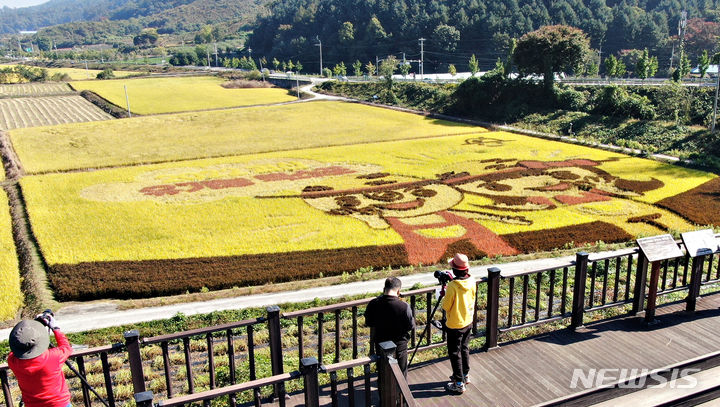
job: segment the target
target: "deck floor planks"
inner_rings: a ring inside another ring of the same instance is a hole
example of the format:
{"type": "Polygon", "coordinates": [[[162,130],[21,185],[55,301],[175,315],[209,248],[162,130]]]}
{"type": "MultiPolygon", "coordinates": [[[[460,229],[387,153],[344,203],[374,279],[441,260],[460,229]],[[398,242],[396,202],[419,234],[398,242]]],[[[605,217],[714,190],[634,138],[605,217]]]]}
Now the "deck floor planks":
{"type": "MultiPolygon", "coordinates": [[[[565,329],[521,340],[502,343],[499,349],[488,352],[471,351],[471,383],[463,395],[453,395],[444,390],[451,369],[447,357],[410,366],[408,377],[418,407],[465,406],[530,406],[586,390],[579,382],[577,389],[569,389],[574,369],[608,368],[649,369],[660,368],[720,350],[720,293],[705,296],[697,303],[697,313],[686,313],[684,302],[657,307],[656,316],[660,323],[650,326],[643,324],[643,317],[629,316],[589,323],[577,331],[565,329]]],[[[356,378],[356,407],[364,406],[364,379],[356,378]]],[[[286,406],[304,406],[304,397],[301,392],[287,400],[286,406]]],[[[338,387],[342,397],[338,406],[348,407],[346,382],[341,382],[338,387]]],[[[329,386],[324,386],[321,395],[321,405],[330,407],[329,386]]],[[[377,405],[376,381],[373,376],[373,405],[377,405]]],[[[262,404],[277,406],[278,402],[262,404]]]]}

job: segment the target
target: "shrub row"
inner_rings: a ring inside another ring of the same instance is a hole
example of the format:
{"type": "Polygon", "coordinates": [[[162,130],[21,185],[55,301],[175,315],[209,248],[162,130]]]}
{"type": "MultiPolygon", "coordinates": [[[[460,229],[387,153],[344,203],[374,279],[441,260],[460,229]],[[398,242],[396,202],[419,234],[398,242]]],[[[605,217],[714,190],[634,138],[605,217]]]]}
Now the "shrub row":
{"type": "Polygon", "coordinates": [[[107,113],[114,117],[119,119],[128,117],[128,111],[110,102],[93,92],[88,90],[84,90],[79,94],[84,98],[100,108],[107,113]]]}

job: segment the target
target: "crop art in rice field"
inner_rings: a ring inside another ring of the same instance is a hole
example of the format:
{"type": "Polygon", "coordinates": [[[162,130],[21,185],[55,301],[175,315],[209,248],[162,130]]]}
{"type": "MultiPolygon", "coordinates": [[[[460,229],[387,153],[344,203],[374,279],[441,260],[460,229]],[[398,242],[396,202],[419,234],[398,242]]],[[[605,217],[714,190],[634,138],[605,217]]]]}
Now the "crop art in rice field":
{"type": "MultiPolygon", "coordinates": [[[[352,271],[362,267],[378,267],[437,263],[460,251],[474,258],[547,250],[598,241],[617,242],[672,230],[691,230],[694,210],[677,203],[686,196],[692,199],[717,183],[712,175],[627,156],[504,133],[486,133],[302,150],[136,168],[130,178],[119,168],[93,174],[55,174],[47,177],[79,177],[65,182],[78,199],[68,206],[60,198],[54,211],[97,210],[93,225],[84,225],[87,243],[70,244],[77,252],[71,257],[53,256],[53,248],[43,244],[50,264],[49,278],[61,298],[137,297],[247,284],[292,280],[352,271]],[[74,263],[67,260],[82,258],[82,246],[95,247],[105,240],[109,250],[100,250],[99,257],[74,263]],[[98,235],[111,217],[119,236],[98,235]],[[117,214],[117,210],[143,214],[135,219],[117,214]],[[160,223],[152,213],[162,214],[160,223]],[[267,274],[266,266],[278,271],[267,274]]],[[[718,202],[705,200],[718,214],[718,202]]],[[[68,229],[63,236],[77,236],[82,234],[68,229]]]]}

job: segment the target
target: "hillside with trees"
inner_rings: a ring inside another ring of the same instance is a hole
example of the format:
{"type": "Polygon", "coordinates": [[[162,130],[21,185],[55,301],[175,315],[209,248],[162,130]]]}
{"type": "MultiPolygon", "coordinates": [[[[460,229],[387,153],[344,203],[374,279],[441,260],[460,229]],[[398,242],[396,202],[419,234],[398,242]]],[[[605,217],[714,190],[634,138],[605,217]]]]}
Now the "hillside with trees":
{"type": "MultiPolygon", "coordinates": [[[[39,30],[29,39],[42,50],[48,50],[52,47],[69,48],[80,45],[109,44],[119,45],[132,43],[135,36],[142,34],[143,30],[151,29],[160,34],[173,35],[179,38],[178,42],[194,40],[195,34],[207,25],[216,25],[223,33],[223,37],[233,37],[238,31],[252,29],[248,26],[253,22],[260,6],[260,0],[141,0],[137,1],[125,0],[53,0],[38,6],[19,9],[0,8],[0,28],[3,32],[15,34],[20,30],[39,30]]],[[[5,38],[8,44],[16,44],[27,40],[15,37],[5,38]]]]}
{"type": "Polygon", "coordinates": [[[630,50],[647,50],[661,61],[661,68],[669,66],[671,54],[677,55],[681,38],[687,55],[694,62],[704,49],[713,54],[717,45],[719,15],[716,1],[638,0],[491,0],[487,1],[469,0],[440,1],[436,0],[363,0],[359,1],[335,0],[293,0],[269,2],[265,15],[260,16],[249,44],[257,54],[284,59],[299,60],[307,66],[318,59],[318,45],[322,44],[323,60],[328,65],[359,60],[365,63],[390,54],[414,60],[420,60],[422,38],[426,72],[433,69],[446,72],[449,63],[464,71],[472,54],[477,55],[481,69],[491,69],[498,58],[504,58],[510,40],[546,25],[561,24],[579,28],[588,35],[597,56],[622,55],[630,50]],[[679,37],[678,29],[683,10],[687,10],[687,24],[679,37]]]}

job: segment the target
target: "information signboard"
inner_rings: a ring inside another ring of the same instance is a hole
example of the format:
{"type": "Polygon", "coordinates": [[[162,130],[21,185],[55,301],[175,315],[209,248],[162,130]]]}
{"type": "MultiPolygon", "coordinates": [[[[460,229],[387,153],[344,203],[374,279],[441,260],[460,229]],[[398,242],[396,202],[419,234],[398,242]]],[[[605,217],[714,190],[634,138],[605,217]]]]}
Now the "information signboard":
{"type": "Polygon", "coordinates": [[[683,233],[681,234],[682,240],[690,257],[696,257],[711,254],[718,250],[719,246],[712,229],[706,229],[683,233]]]}
{"type": "Polygon", "coordinates": [[[684,255],[673,238],[670,234],[637,239],[637,243],[647,258],[650,263],[654,262],[679,257],[684,255]]]}

